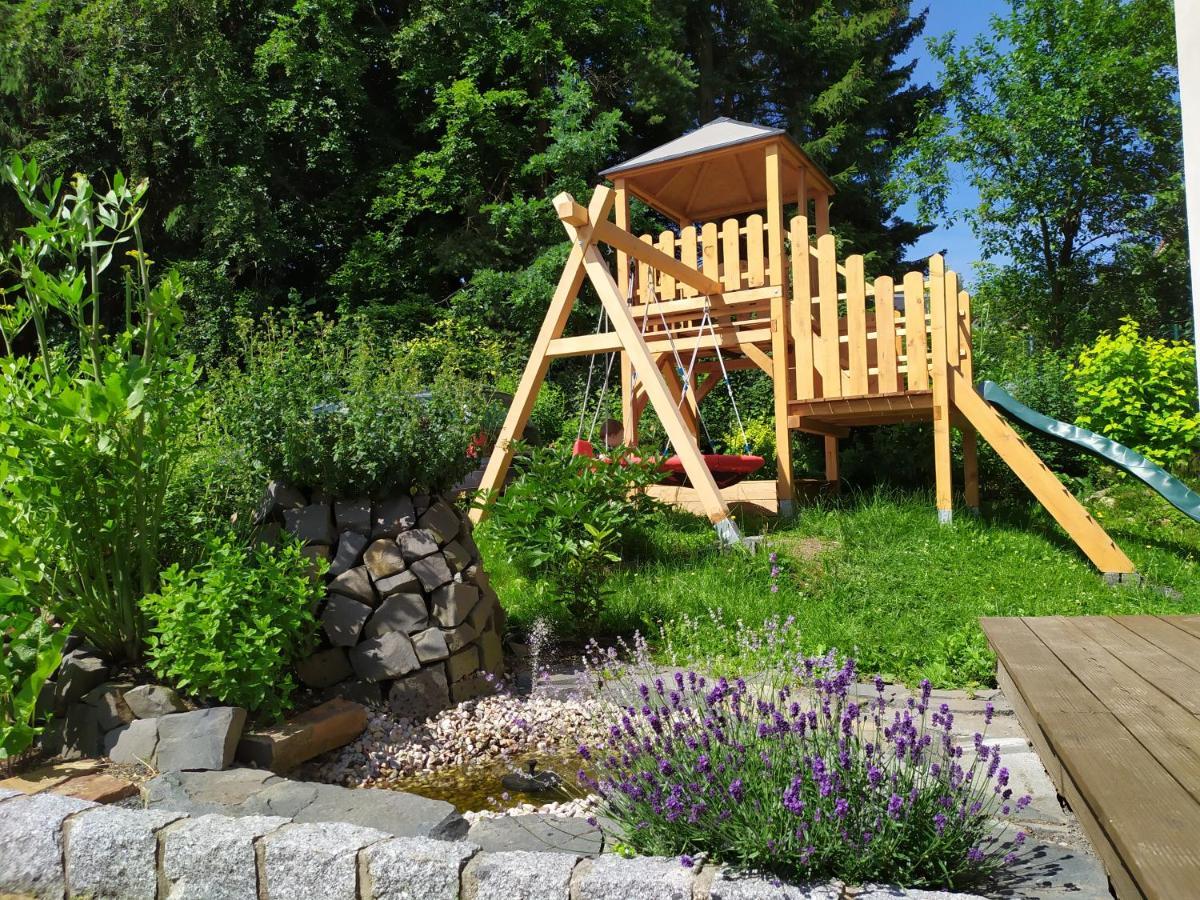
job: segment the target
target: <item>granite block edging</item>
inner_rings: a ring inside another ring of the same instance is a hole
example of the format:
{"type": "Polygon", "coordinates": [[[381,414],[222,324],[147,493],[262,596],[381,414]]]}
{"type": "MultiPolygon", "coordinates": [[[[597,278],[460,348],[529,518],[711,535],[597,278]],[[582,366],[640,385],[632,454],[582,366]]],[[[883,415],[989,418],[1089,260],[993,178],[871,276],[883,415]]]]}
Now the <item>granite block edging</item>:
{"type": "MultiPolygon", "coordinates": [[[[623,900],[669,896],[678,900],[755,900],[773,898],[824,900],[856,896],[838,882],[798,887],[748,875],[730,876],[723,868],[699,864],[686,869],[674,858],[602,856],[595,859],[547,847],[545,851],[486,851],[470,841],[446,841],[423,837],[401,837],[346,822],[298,822],[275,816],[236,817],[116,808],[45,794],[0,795],[0,847],[29,849],[17,865],[0,865],[0,893],[39,898],[71,896],[167,898],[171,900],[257,896],[266,900],[311,899],[313,889],[329,900],[475,900],[513,896],[513,889],[533,900],[623,900]]],[[[888,897],[964,898],[968,895],[896,891],[888,897]]]]}

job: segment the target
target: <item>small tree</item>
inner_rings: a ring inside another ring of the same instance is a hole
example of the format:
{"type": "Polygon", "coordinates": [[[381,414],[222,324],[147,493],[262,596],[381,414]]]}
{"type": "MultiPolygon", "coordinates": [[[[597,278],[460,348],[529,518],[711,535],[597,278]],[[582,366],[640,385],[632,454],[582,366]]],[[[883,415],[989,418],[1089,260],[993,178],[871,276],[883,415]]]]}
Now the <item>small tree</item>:
{"type": "Polygon", "coordinates": [[[1161,258],[1162,242],[1182,235],[1178,190],[1182,170],[1172,7],[1164,0],[1013,0],[1010,15],[992,19],[992,33],[958,49],[950,36],[929,43],[929,50],[944,68],[940,103],[928,106],[915,136],[898,151],[903,164],[893,189],[918,197],[922,218],[928,221],[947,215],[950,164],[962,166],[981,199],[967,215],[988,257],[1009,260],[991,273],[1009,287],[996,314],[1056,347],[1110,325],[1131,311],[1125,292],[1092,290],[1099,274],[1112,281],[1111,263],[1145,257],[1161,258]]]}

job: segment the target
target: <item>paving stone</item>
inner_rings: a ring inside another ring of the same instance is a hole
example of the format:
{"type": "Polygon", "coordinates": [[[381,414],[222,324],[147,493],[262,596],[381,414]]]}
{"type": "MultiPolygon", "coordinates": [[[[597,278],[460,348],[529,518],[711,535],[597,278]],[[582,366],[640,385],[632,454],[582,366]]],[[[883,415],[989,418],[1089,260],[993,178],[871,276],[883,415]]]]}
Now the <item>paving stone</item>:
{"type": "Polygon", "coordinates": [[[491,852],[522,850],[531,851],[553,851],[582,856],[598,856],[603,848],[603,834],[599,828],[588,824],[586,819],[537,814],[478,819],[471,827],[466,839],[479,845],[481,849],[491,852]]]}
{"type": "Polygon", "coordinates": [[[479,600],[471,609],[465,621],[479,633],[483,633],[488,627],[498,606],[494,593],[485,588],[479,588],[479,600]]]}
{"type": "Polygon", "coordinates": [[[447,679],[451,684],[475,672],[478,668],[478,652],[475,647],[471,646],[449,657],[446,663],[446,671],[447,679]]]}
{"type": "Polygon", "coordinates": [[[458,900],[461,872],[466,863],[480,849],[473,844],[420,838],[396,838],[371,845],[361,853],[363,881],[362,895],[373,900],[458,900]]]}
{"type": "Polygon", "coordinates": [[[416,523],[416,513],[411,497],[399,496],[376,505],[372,521],[371,537],[375,538],[386,537],[395,538],[413,528],[416,523]]]}
{"type": "Polygon", "coordinates": [[[330,592],[347,596],[371,607],[377,605],[378,599],[370,579],[366,566],[356,566],[338,575],[331,580],[328,586],[330,592]]]}
{"type": "Polygon", "coordinates": [[[921,890],[923,889],[904,889],[896,886],[880,885],[868,885],[861,888],[851,890],[849,895],[857,900],[986,900],[979,895],[952,892],[921,890]]]}
{"type": "Polygon", "coordinates": [[[411,634],[424,630],[429,624],[427,605],[423,595],[416,593],[401,593],[390,596],[383,600],[365,627],[364,636],[370,638],[378,637],[389,632],[400,632],[411,634]]]}
{"type": "Polygon", "coordinates": [[[138,719],[126,726],[122,726],[107,733],[104,739],[104,752],[114,762],[125,764],[140,764],[148,766],[154,766],[158,739],[158,719],[138,719]]]}
{"type": "Polygon", "coordinates": [[[55,676],[53,693],[54,711],[60,715],[66,712],[71,704],[75,703],[107,679],[110,669],[107,663],[98,657],[81,650],[77,650],[64,656],[59,670],[55,676]]]}
{"type": "Polygon", "coordinates": [[[364,554],[364,561],[373,580],[378,581],[401,572],[406,568],[406,564],[398,546],[393,538],[383,538],[374,541],[367,548],[364,554]]]}
{"type": "Polygon", "coordinates": [[[107,682],[96,687],[85,696],[82,702],[97,709],[98,724],[102,732],[107,732],[122,725],[130,723],[135,717],[123,695],[131,687],[127,684],[119,684],[107,682]]]}
{"type": "Polygon", "coordinates": [[[397,541],[399,548],[406,563],[410,565],[416,561],[438,552],[439,546],[435,535],[428,530],[418,528],[401,534],[397,541]]]}
{"type": "Polygon", "coordinates": [[[288,819],[277,817],[251,816],[236,818],[210,814],[181,822],[166,833],[163,842],[162,870],[166,884],[165,900],[246,900],[257,896],[257,874],[254,841],[289,823],[288,819]]]}
{"type": "Polygon", "coordinates": [[[789,885],[771,876],[739,872],[721,868],[715,872],[708,894],[709,900],[838,900],[842,895],[844,886],[839,882],[803,885],[789,885]]]}
{"type": "Polygon", "coordinates": [[[24,796],[21,792],[14,789],[0,787],[0,802],[18,796],[24,796]]]}
{"type": "Polygon", "coordinates": [[[410,639],[406,634],[392,631],[363,641],[350,651],[349,656],[356,673],[361,679],[376,682],[402,676],[421,667],[410,639]]]}
{"type": "Polygon", "coordinates": [[[68,896],[93,898],[99,900],[155,900],[157,893],[157,832],[185,815],[178,812],[101,806],[83,812],[68,820],[64,827],[65,861],[68,896]]]}
{"type": "Polygon", "coordinates": [[[335,540],[331,511],[329,505],[323,502],[314,502],[300,508],[283,510],[284,528],[302,542],[309,544],[332,545],[335,540]]]}
{"type": "Polygon", "coordinates": [[[63,762],[39,767],[0,781],[0,790],[16,792],[22,794],[32,794],[47,790],[81,776],[94,773],[100,769],[100,763],[95,760],[88,759],[63,762]]]}
{"type": "Polygon", "coordinates": [[[423,665],[444,660],[450,655],[445,635],[440,629],[433,627],[417,633],[411,637],[419,660],[423,665]]]}
{"type": "Polygon", "coordinates": [[[367,498],[338,499],[334,503],[334,516],[336,527],[339,532],[350,532],[357,533],[365,537],[369,536],[372,528],[371,501],[367,498]]]}
{"type": "Polygon", "coordinates": [[[68,760],[101,756],[104,748],[104,736],[99,724],[100,711],[96,708],[76,701],[69,706],[62,724],[61,739],[57,748],[57,754],[62,758],[68,760]]]}
{"type": "Polygon", "coordinates": [[[594,860],[587,871],[577,879],[577,900],[691,900],[695,875],[694,870],[683,867],[678,858],[646,857],[625,858],[615,855],[606,855],[594,860]]]}
{"type": "Polygon", "coordinates": [[[357,644],[363,628],[373,611],[370,606],[350,597],[339,594],[330,594],[321,616],[322,626],[331,644],[337,647],[353,647],[357,644]]]}
{"type": "Polygon", "coordinates": [[[341,699],[323,703],[277,726],[261,729],[243,734],[237,749],[237,760],[277,772],[287,771],[320,754],[348,744],[362,733],[367,723],[367,710],[360,704],[341,699]]]}
{"type": "Polygon", "coordinates": [[[478,588],[472,585],[459,583],[451,583],[437,589],[433,594],[431,600],[431,610],[433,615],[444,628],[452,628],[460,625],[467,621],[469,614],[479,601],[480,594],[478,588]]]}
{"type": "Polygon", "coordinates": [[[345,648],[335,647],[319,651],[296,663],[296,670],[300,679],[305,685],[315,688],[326,688],[352,676],[353,672],[345,648]]]}
{"type": "Polygon", "coordinates": [[[426,837],[452,841],[466,835],[468,824],[450,803],[400,791],[365,788],[349,788],[328,784],[280,779],[247,799],[238,809],[243,814],[284,816],[298,822],[338,822],[375,828],[397,837],[426,837]]]}
{"type": "Polygon", "coordinates": [[[308,501],[303,492],[296,488],[281,482],[273,481],[268,484],[255,516],[254,523],[261,523],[287,509],[294,509],[307,505],[308,501]]]}
{"type": "Polygon", "coordinates": [[[988,888],[988,894],[1025,900],[1047,900],[1109,897],[1107,875],[1101,862],[1087,850],[1031,837],[1020,851],[1014,864],[1005,868],[988,888]]]}
{"type": "Polygon", "coordinates": [[[480,852],[468,863],[463,873],[464,896],[472,897],[476,900],[511,900],[518,897],[524,900],[567,900],[572,895],[570,890],[572,873],[579,859],[573,854],[522,851],[492,853],[480,852]]]}
{"type": "Polygon", "coordinates": [[[495,694],[498,690],[498,686],[486,676],[477,674],[458,680],[450,685],[451,700],[455,703],[462,703],[470,700],[495,694]]]}
{"type": "Polygon", "coordinates": [[[0,897],[7,894],[59,900],[66,894],[63,865],[62,823],[68,816],[95,806],[85,801],[46,793],[13,798],[0,803],[0,885],[0,897]]]}
{"type": "Polygon", "coordinates": [[[322,693],[322,699],[326,701],[339,698],[365,706],[376,705],[381,705],[383,701],[383,686],[379,683],[356,678],[352,678],[328,688],[322,693]]]}
{"type": "Polygon", "coordinates": [[[405,570],[383,578],[375,583],[375,588],[381,597],[387,597],[399,594],[419,594],[423,589],[420,581],[414,572],[405,570]]]}
{"type": "Polygon", "coordinates": [[[443,545],[453,540],[458,535],[461,525],[459,518],[451,506],[442,499],[438,498],[418,520],[419,527],[428,531],[435,536],[439,545],[443,545]]]}
{"type": "Polygon", "coordinates": [[[132,782],[103,773],[95,773],[71,779],[50,789],[50,792],[61,796],[72,797],[94,803],[103,804],[114,803],[138,794],[137,785],[132,782]]]}
{"type": "Polygon", "coordinates": [[[328,822],[286,825],[263,838],[261,844],[267,896],[274,900],[357,900],[357,852],[364,847],[388,837],[385,833],[373,829],[328,822]]]}
{"type": "Polygon", "coordinates": [[[330,565],[329,574],[336,577],[357,565],[368,544],[368,538],[364,535],[354,531],[344,531],[340,534],[337,544],[337,550],[330,565]]]}
{"type": "Polygon", "coordinates": [[[1046,772],[1037,754],[1033,752],[1024,738],[1010,738],[999,740],[987,740],[987,744],[998,747],[1001,754],[1001,763],[1010,773],[1009,786],[1013,791],[1014,799],[1027,794],[1033,798],[1030,804],[1019,813],[1014,808],[1011,822],[1061,826],[1071,821],[1071,816],[1064,811],[1057,798],[1057,791],[1046,772]]]}
{"type": "Polygon", "coordinates": [[[453,576],[444,558],[440,553],[437,553],[411,563],[410,568],[420,581],[423,588],[426,592],[431,592],[452,581],[453,576]]]}
{"type": "Polygon", "coordinates": [[[479,650],[480,662],[480,668],[498,677],[504,674],[504,657],[501,639],[494,631],[487,631],[480,635],[477,646],[479,650]]]}
{"type": "Polygon", "coordinates": [[[246,720],[246,710],[236,707],[215,707],[164,716],[158,719],[158,743],[156,751],[156,768],[162,772],[185,770],[218,770],[227,768],[231,763],[246,720]]]}
{"type": "Polygon", "coordinates": [[[236,815],[250,814],[243,808],[249,798],[265,788],[283,780],[268,771],[245,768],[236,768],[224,771],[173,772],[160,775],[143,783],[140,788],[144,805],[148,808],[183,811],[194,817],[209,814],[236,815]]]}
{"type": "Polygon", "coordinates": [[[149,684],[132,688],[124,694],[125,701],[135,716],[140,719],[148,719],[185,711],[187,706],[173,689],[160,685],[149,684]]]}
{"type": "Polygon", "coordinates": [[[391,683],[388,698],[390,708],[398,715],[420,721],[434,716],[450,706],[450,696],[444,666],[440,665],[426,666],[415,673],[391,683]]]}
{"type": "Polygon", "coordinates": [[[448,565],[454,573],[460,573],[467,569],[473,561],[472,557],[459,541],[451,541],[442,549],[442,553],[448,565]]]}
{"type": "Polygon", "coordinates": [[[456,652],[464,647],[469,645],[477,639],[478,635],[477,631],[468,623],[464,623],[456,628],[445,630],[445,636],[448,649],[452,653],[456,652]]]}

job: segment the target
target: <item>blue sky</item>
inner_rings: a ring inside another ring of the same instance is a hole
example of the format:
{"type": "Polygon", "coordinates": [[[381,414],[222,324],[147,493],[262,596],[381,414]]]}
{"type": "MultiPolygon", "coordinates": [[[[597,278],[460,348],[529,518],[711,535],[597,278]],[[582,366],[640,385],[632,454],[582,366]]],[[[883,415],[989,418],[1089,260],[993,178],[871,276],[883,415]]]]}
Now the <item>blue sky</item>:
{"type": "MultiPolygon", "coordinates": [[[[918,59],[913,78],[920,82],[935,82],[940,74],[940,66],[927,55],[924,38],[944,35],[951,30],[956,33],[956,45],[969,42],[977,35],[987,31],[990,16],[1007,14],[1008,6],[1007,0],[929,0],[929,13],[924,35],[913,48],[911,57],[918,59]]],[[[979,244],[965,223],[959,222],[951,226],[940,226],[917,242],[909,252],[911,258],[919,258],[937,252],[945,252],[949,266],[970,277],[974,264],[981,259],[979,244]]],[[[977,194],[959,171],[956,175],[949,202],[951,210],[972,207],[977,203],[977,194]]],[[[911,205],[902,208],[902,214],[915,220],[915,208],[911,205]]]]}

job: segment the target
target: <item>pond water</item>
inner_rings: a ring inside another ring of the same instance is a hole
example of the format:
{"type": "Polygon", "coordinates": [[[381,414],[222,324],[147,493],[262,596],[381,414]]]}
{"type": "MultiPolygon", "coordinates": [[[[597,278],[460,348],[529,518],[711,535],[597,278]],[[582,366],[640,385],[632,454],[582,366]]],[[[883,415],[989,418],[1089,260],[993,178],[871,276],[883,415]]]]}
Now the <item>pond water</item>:
{"type": "Polygon", "coordinates": [[[535,756],[525,756],[506,761],[490,761],[403,776],[378,779],[371,783],[372,787],[404,791],[452,803],[459,812],[493,810],[529,803],[537,805],[570,799],[578,794],[577,777],[580,762],[576,753],[540,753],[535,756]],[[511,790],[500,783],[507,774],[527,772],[530,761],[535,762],[537,773],[551,771],[558,775],[565,787],[535,792],[511,790]],[[501,799],[506,792],[508,799],[501,799]]]}

